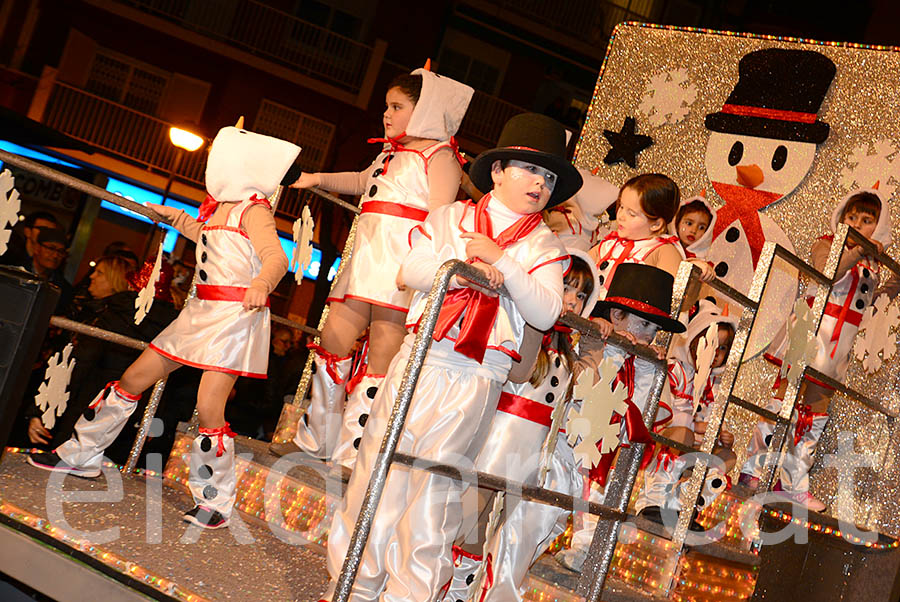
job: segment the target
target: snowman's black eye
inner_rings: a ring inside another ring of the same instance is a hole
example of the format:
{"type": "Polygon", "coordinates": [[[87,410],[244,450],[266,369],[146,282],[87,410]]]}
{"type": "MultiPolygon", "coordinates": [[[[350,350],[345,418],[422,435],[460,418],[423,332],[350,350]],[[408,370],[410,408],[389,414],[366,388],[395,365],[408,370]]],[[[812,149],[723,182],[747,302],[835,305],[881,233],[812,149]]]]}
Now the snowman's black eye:
{"type": "Polygon", "coordinates": [[[738,165],[743,155],[744,150],[743,145],[740,141],[735,141],[731,148],[729,153],[728,160],[729,165],[734,166],[738,165]]]}
{"type": "Polygon", "coordinates": [[[778,171],[783,168],[786,162],[787,158],[787,148],[783,145],[779,145],[776,149],[773,154],[771,165],[774,171],[778,171]]]}

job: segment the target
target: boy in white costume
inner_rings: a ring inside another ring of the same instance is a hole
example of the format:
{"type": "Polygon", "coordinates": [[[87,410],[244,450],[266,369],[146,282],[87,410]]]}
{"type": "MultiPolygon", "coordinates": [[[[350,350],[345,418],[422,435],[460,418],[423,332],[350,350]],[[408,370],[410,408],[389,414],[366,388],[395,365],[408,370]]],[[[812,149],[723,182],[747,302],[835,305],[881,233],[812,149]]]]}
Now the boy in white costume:
{"type": "Polygon", "coordinates": [[[156,212],[171,219],[173,227],[198,244],[194,291],[177,318],[157,337],[120,378],[105,387],[75,425],[75,435],[52,453],[31,454],[27,460],[36,467],[88,477],[99,476],[104,449],[114,441],[145,390],[183,364],[204,369],[196,401],[201,427],[192,447],[189,484],[196,506],[185,514],[185,520],[206,528],[221,528],[229,522],[235,497],[234,436],[224,418],[224,406],[237,376],[266,378],[269,343],[268,296],[289,267],[277,235],[273,213],[268,200],[280,184],[290,184],[300,173],[294,162],[301,149],[288,142],[233,127],[220,129],[209,152],[206,173],[207,198],[199,210],[202,223],[171,207],[148,204],[156,212]]]}
{"type": "MultiPolygon", "coordinates": [[[[635,343],[649,345],[660,328],[676,333],[685,331],[684,325],[669,316],[674,279],[666,270],[640,263],[624,263],[619,266],[608,288],[606,299],[597,302],[594,314],[608,311],[615,330],[624,334],[635,343]]],[[[599,341],[590,338],[582,340],[581,354],[587,356],[588,362],[599,366],[603,360],[610,360],[618,370],[613,390],[624,385],[628,393],[628,411],[621,419],[623,425],[619,435],[620,444],[639,443],[653,443],[642,417],[657,369],[653,364],[612,345],[606,344],[598,345],[599,341]]],[[[585,513],[577,520],[571,547],[557,554],[557,559],[568,568],[580,571],[593,537],[597,522],[596,517],[585,513]]],[[[591,467],[589,474],[590,500],[601,504],[605,498],[605,485],[618,450],[602,454],[598,464],[591,467]]],[[[672,418],[672,410],[662,399],[652,426],[655,430],[666,426],[672,418]]]]}
{"type": "MultiPolygon", "coordinates": [[[[838,381],[844,381],[849,364],[850,355],[863,314],[868,306],[873,303],[878,282],[879,263],[866,255],[863,249],[848,240],[835,275],[835,281],[828,299],[817,336],[818,352],[810,366],[838,381]]],[[[803,505],[814,511],[825,511],[825,504],[808,493],[809,481],[808,474],[814,462],[817,445],[828,421],[828,406],[834,390],[808,375],[800,393],[802,400],[796,408],[794,437],[788,441],[788,451],[781,469],[781,477],[773,489],[791,501],[803,505]]],[[[829,222],[833,233],[839,223],[845,223],[859,231],[881,250],[891,243],[890,207],[883,199],[877,188],[857,190],[849,194],[836,207],[829,222]]],[[[760,421],[755,429],[748,451],[749,456],[741,471],[740,482],[752,488],[758,485],[773,427],[770,422],[760,421]]],[[[832,234],[820,237],[811,247],[810,262],[817,270],[823,270],[833,238],[832,234]]],[[[789,343],[786,334],[780,344],[772,344],[776,351],[766,354],[766,359],[780,366],[789,343]]],[[[774,411],[780,409],[787,382],[779,377],[775,384],[775,393],[768,407],[774,411]]],[[[812,306],[815,288],[808,292],[807,301],[812,306]]]]}
{"type": "MultiPolygon", "coordinates": [[[[482,271],[494,286],[504,283],[511,297],[499,296],[456,279],[445,298],[432,345],[426,356],[397,450],[440,463],[470,465],[479,452],[497,405],[499,393],[521,344],[526,322],[543,331],[554,324],[562,307],[563,275],[569,255],[554,234],[541,221],[541,209],[570,197],[581,185],[579,173],[565,159],[565,131],[560,124],[542,115],[524,114],[511,118],[502,131],[498,148],[483,152],[471,165],[470,176],[478,189],[494,189],[477,203],[456,203],[436,210],[410,233],[411,250],[402,266],[402,280],[415,292],[407,323],[415,332],[439,266],[449,259],[467,260],[482,271]]],[[[451,479],[394,464],[389,473],[350,599],[392,601],[433,600],[452,574],[451,545],[463,517],[459,504],[464,485],[451,479]]],[[[335,515],[329,536],[328,567],[332,579],[328,599],[338,577],[414,339],[410,333],[388,370],[388,375],[375,400],[362,439],[359,456],[340,510],[335,515]]]]}
{"type": "Polygon", "coordinates": [[[310,407],[299,421],[294,441],[269,447],[276,456],[301,451],[323,460],[332,459],[352,469],[370,407],[390,361],[399,349],[405,333],[405,318],[413,292],[397,283],[399,269],[409,249],[408,232],[423,221],[430,211],[455,201],[461,176],[461,161],[454,138],[474,91],[471,87],[430,71],[427,67],[396,77],[388,86],[383,122],[385,137],[368,140],[383,147],[369,168],[361,172],[325,173],[304,173],[294,186],[300,188],[315,186],[341,194],[363,195],[351,257],[329,295],[330,311],[322,331],[320,345],[310,344],[316,368],[312,378],[310,407]],[[349,384],[352,345],[368,327],[370,331],[367,371],[358,383],[349,384]]]}

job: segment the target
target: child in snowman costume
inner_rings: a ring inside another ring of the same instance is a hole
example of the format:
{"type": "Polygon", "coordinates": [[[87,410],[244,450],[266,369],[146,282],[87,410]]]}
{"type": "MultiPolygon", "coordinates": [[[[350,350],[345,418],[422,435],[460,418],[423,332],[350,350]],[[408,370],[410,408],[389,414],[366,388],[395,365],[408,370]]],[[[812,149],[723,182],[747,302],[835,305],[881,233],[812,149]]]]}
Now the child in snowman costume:
{"type": "MultiPolygon", "coordinates": [[[[828,299],[817,335],[818,351],[810,366],[840,382],[845,378],[853,345],[864,311],[874,301],[880,263],[865,255],[864,249],[848,240],[835,274],[835,281],[828,299]]],[[[781,469],[781,477],[774,490],[796,503],[802,504],[815,511],[823,511],[826,505],[808,493],[809,482],[808,473],[814,461],[817,445],[828,421],[827,409],[834,391],[826,385],[808,376],[801,386],[801,403],[797,406],[795,433],[781,469]]],[[[891,223],[888,207],[877,188],[853,191],[836,206],[831,218],[831,230],[835,231],[839,222],[857,229],[881,251],[891,242],[891,223]]],[[[773,428],[770,422],[759,421],[748,449],[749,457],[742,469],[740,482],[750,487],[757,487],[773,428]]],[[[810,263],[818,270],[823,270],[834,235],[830,234],[819,238],[812,246],[810,263]]],[[[775,385],[775,393],[768,407],[776,412],[780,407],[788,383],[779,377],[775,385]]],[[[785,327],[783,339],[774,352],[765,354],[767,359],[780,366],[789,343],[785,327]]],[[[815,288],[808,291],[807,302],[812,306],[815,288]]]]}
{"type": "Polygon", "coordinates": [[[368,141],[382,144],[382,149],[368,169],[361,172],[303,173],[293,187],[306,188],[314,186],[344,194],[363,195],[351,257],[331,290],[329,314],[321,332],[321,345],[311,344],[315,364],[309,409],[299,421],[294,441],[269,448],[277,455],[301,451],[324,460],[332,459],[352,468],[363,429],[376,392],[405,335],[405,318],[413,292],[397,282],[399,269],[409,249],[408,236],[411,229],[422,222],[431,210],[455,202],[461,175],[461,161],[453,136],[461,123],[473,93],[473,88],[429,71],[427,67],[395,78],[389,86],[383,118],[385,137],[368,141]],[[370,329],[368,363],[365,376],[350,389],[347,382],[351,367],[350,349],[366,328],[370,329]],[[345,406],[345,392],[350,394],[345,406]]]}
{"type": "Polygon", "coordinates": [[[712,234],[716,221],[716,211],[701,194],[682,201],[674,220],[670,225],[670,232],[677,236],[686,259],[695,265],[701,270],[700,277],[701,281],[709,281],[715,277],[713,265],[706,259],[712,239],[712,234]]]}
{"type": "Polygon", "coordinates": [[[577,168],[585,183],[576,195],[557,206],[545,211],[545,222],[556,233],[568,249],[577,249],[586,251],[597,244],[609,232],[604,230],[601,220],[610,206],[615,203],[619,193],[618,187],[604,179],[592,174],[589,169],[577,168]]]}
{"type": "MultiPolygon", "coordinates": [[[[702,299],[694,306],[686,332],[674,339],[669,352],[667,402],[673,409],[672,422],[661,432],[664,436],[692,447],[701,445],[706,430],[710,408],[737,328],[737,320],[723,313],[712,300],[702,299]],[[714,352],[698,353],[698,349],[711,328],[715,329],[716,346],[714,352]],[[708,362],[705,369],[700,362],[708,362]]],[[[645,485],[635,503],[636,512],[655,522],[662,522],[661,510],[678,512],[681,508],[678,486],[687,464],[678,454],[667,449],[659,449],[656,464],[650,463],[645,472],[645,485]]],[[[723,462],[710,466],[698,504],[701,509],[710,505],[726,487],[727,481],[726,473],[735,465],[736,457],[731,448],[734,441],[733,433],[722,430],[713,453],[723,462]]]]}
{"type": "MultiPolygon", "coordinates": [[[[576,496],[581,495],[582,479],[576,468],[574,454],[565,436],[565,429],[554,435],[555,446],[551,455],[546,458],[548,471],[545,482],[539,482],[543,446],[549,435],[554,408],[559,404],[565,404],[567,413],[577,359],[570,338],[570,329],[558,323],[547,334],[528,327],[522,353],[523,359],[515,364],[505,385],[485,444],[474,465],[477,471],[504,477],[512,481],[540,486],[576,496]]],[[[567,512],[557,507],[515,499],[510,495],[507,499],[501,526],[491,535],[487,545],[473,550],[470,542],[479,540],[475,532],[485,530],[481,520],[468,533],[461,533],[453,547],[454,573],[443,600],[465,599],[475,573],[482,562],[482,551],[486,546],[490,579],[486,584],[484,600],[521,600],[524,593],[522,586],[528,569],[565,527],[567,512]]],[[[564,313],[569,311],[589,317],[596,300],[596,269],[585,251],[569,248],[572,265],[564,280],[564,313]]],[[[491,508],[493,495],[482,494],[483,490],[469,489],[467,495],[479,497],[479,516],[485,519],[491,508]]]]}
{"type": "Polygon", "coordinates": [[[196,399],[200,426],[191,451],[189,486],[196,506],[185,514],[185,520],[209,529],[227,526],[235,500],[234,437],[224,417],[225,403],[237,377],[266,378],[270,328],[268,297],[287,270],[288,262],[278,238],[272,209],[268,199],[280,185],[290,184],[300,173],[294,162],[301,149],[292,143],[228,126],[219,131],[210,148],[205,176],[208,195],[200,209],[200,222],[171,207],[147,204],[160,215],[170,218],[173,227],[197,244],[197,263],[192,294],[176,319],[158,335],[118,381],[111,382],[100,392],[75,426],[75,435],[51,453],[31,454],[27,461],[37,467],[87,477],[99,476],[104,449],[114,441],[145,390],[184,364],[204,370],[196,399]]]}
{"type": "MultiPolygon", "coordinates": [[[[485,292],[461,279],[454,279],[442,308],[432,343],[425,359],[397,450],[441,463],[471,465],[480,450],[514,359],[518,359],[527,323],[539,330],[550,329],[562,310],[563,275],[569,260],[564,247],[541,219],[541,210],[570,197],[581,185],[581,177],[565,157],[565,130],[558,122],[538,114],[521,114],[511,119],[500,134],[499,147],[482,153],[471,165],[470,176],[479,190],[494,189],[476,202],[456,203],[434,210],[410,235],[411,249],[402,266],[402,280],[415,291],[407,326],[416,331],[438,268],[449,259],[467,260],[484,273],[494,287],[503,282],[511,297],[485,292]]],[[[465,485],[448,478],[394,464],[391,468],[353,588],[353,600],[409,601],[434,599],[452,574],[451,546],[461,524],[460,498],[465,485]]],[[[390,364],[385,382],[379,390],[364,431],[357,461],[341,505],[332,522],[328,545],[328,569],[333,581],[326,597],[330,598],[339,573],[415,338],[411,332],[390,364]]]]}
{"type": "MultiPolygon", "coordinates": [[[[594,312],[608,311],[613,328],[637,344],[650,345],[659,329],[676,333],[685,332],[685,325],[669,316],[674,282],[673,275],[659,268],[641,263],[623,263],[616,271],[605,300],[597,301],[594,312]]],[[[619,446],[627,446],[633,443],[653,444],[642,418],[657,370],[654,364],[609,344],[599,344],[597,339],[585,338],[580,342],[582,355],[598,367],[603,360],[610,360],[619,369],[613,389],[626,386],[628,409],[625,416],[620,417],[623,425],[619,435],[619,446]]],[[[557,560],[570,569],[580,571],[587,554],[597,523],[596,517],[585,513],[577,518],[571,546],[557,555],[557,560]]],[[[602,455],[601,460],[589,470],[588,500],[603,504],[608,474],[618,453],[618,448],[602,455]]],[[[664,400],[660,400],[659,409],[651,428],[658,430],[668,425],[672,418],[672,409],[664,400]]],[[[649,461],[653,456],[647,452],[644,457],[649,461]]]]}

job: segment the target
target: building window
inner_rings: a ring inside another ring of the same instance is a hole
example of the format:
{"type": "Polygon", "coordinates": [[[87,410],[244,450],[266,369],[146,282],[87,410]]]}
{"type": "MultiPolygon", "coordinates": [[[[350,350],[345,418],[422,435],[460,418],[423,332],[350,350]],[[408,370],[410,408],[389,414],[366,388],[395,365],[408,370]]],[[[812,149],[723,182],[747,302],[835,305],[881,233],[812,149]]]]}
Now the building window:
{"type": "Polygon", "coordinates": [[[262,100],[253,131],[293,142],[302,148],[299,158],[299,162],[304,171],[318,171],[323,167],[335,129],[334,125],[298,111],[268,100],[262,100]]]}
{"type": "Polygon", "coordinates": [[[162,98],[170,78],[170,74],[121,55],[99,48],[95,54],[85,88],[89,92],[149,115],[156,115],[162,98]]]}
{"type": "Polygon", "coordinates": [[[510,53],[454,30],[449,30],[445,36],[439,56],[438,69],[440,73],[469,85],[478,90],[491,95],[496,95],[501,85],[510,57],[510,53]]]}
{"type": "MultiPolygon", "coordinates": [[[[296,5],[294,15],[298,18],[351,39],[359,39],[363,28],[363,19],[359,16],[331,6],[327,3],[317,0],[299,0],[296,5]]],[[[301,39],[296,23],[293,38],[301,39]]]]}

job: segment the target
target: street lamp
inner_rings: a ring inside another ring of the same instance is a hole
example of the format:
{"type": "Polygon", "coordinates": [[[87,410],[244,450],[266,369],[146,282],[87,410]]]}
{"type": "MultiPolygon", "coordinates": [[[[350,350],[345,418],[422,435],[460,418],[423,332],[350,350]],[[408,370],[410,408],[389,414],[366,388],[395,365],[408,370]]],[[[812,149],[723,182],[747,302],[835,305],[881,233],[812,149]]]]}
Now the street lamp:
{"type": "Polygon", "coordinates": [[[169,129],[169,137],[172,144],[177,147],[176,156],[168,178],[161,204],[165,204],[168,197],[175,174],[179,168],[183,158],[184,151],[193,152],[197,150],[203,145],[204,139],[200,136],[182,128],[171,126],[169,129]]]}

